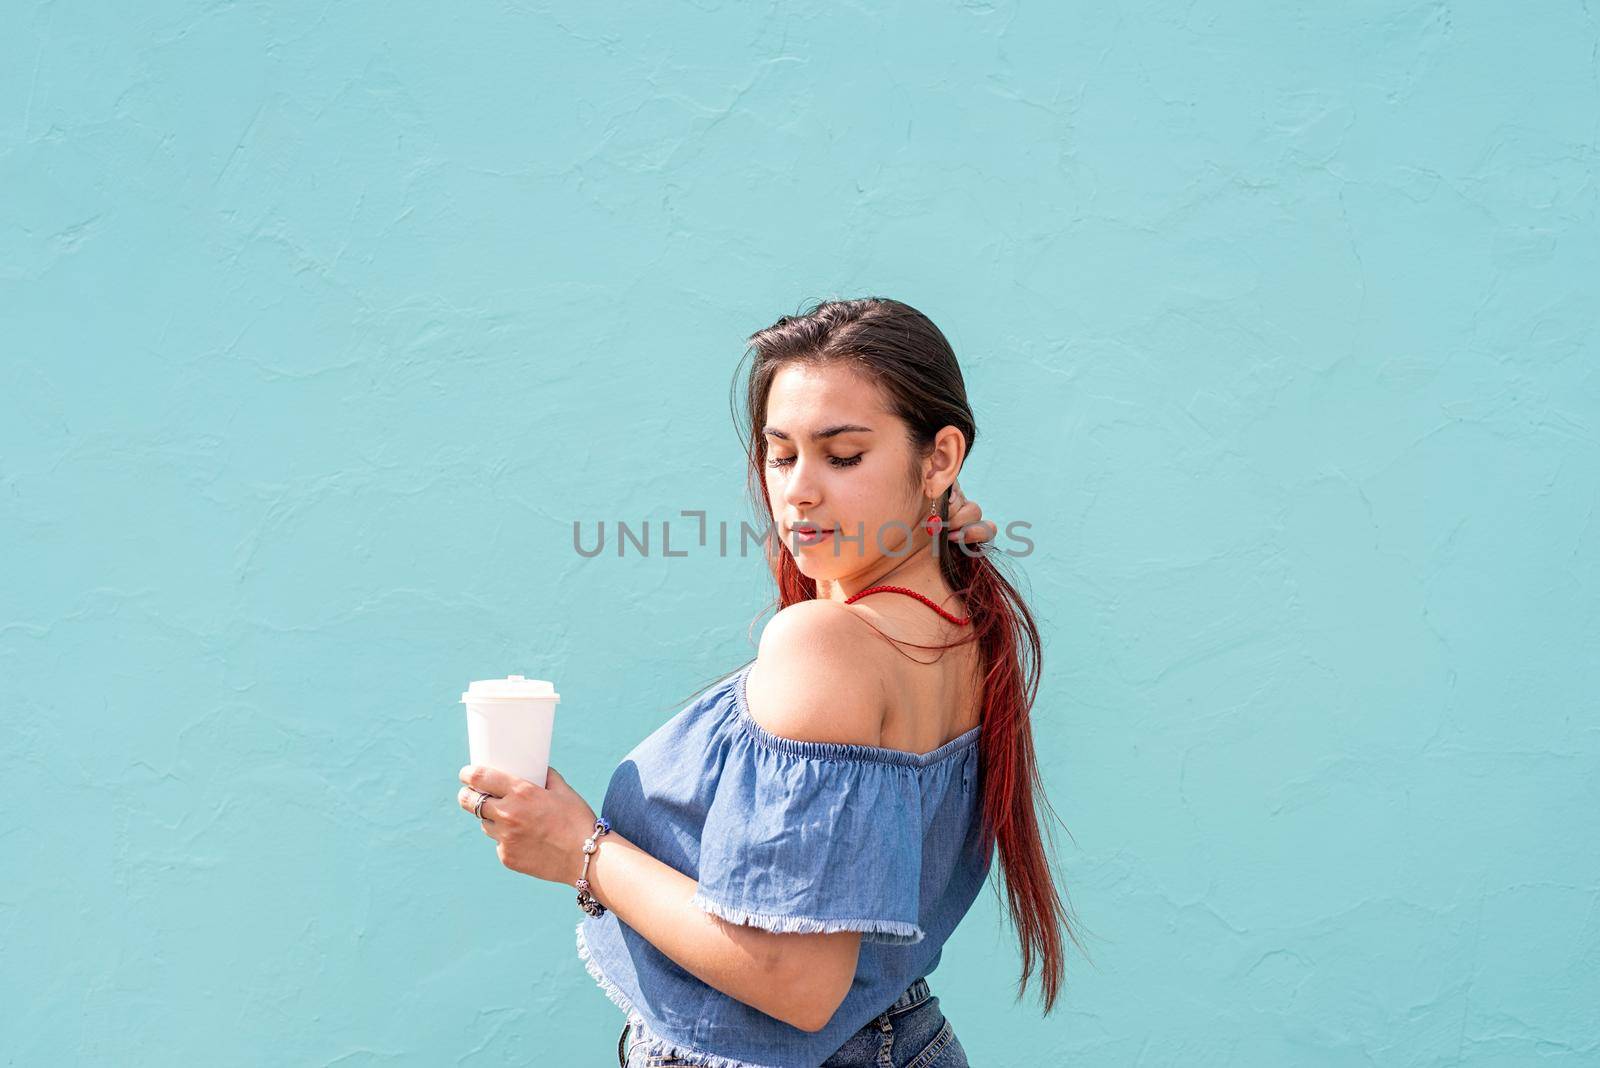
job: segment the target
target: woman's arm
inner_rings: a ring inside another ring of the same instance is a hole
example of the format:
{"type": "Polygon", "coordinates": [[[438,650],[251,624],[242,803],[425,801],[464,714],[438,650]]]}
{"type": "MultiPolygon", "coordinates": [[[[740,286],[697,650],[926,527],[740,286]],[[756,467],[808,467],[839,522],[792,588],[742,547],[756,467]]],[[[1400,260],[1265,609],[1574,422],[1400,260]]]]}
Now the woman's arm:
{"type": "Polygon", "coordinates": [[[860,933],[776,933],[756,927],[732,924],[690,903],[699,884],[613,831],[601,837],[588,869],[589,890],[598,900],[665,955],[710,986],[777,1019],[807,1031],[818,1031],[831,1019],[854,977],[860,933]]]}
{"type": "MultiPolygon", "coordinates": [[[[826,1025],[851,989],[859,960],[860,932],[773,932],[757,926],[730,923],[691,902],[699,883],[665,864],[614,832],[602,836],[590,863],[591,893],[660,951],[713,988],[805,1031],[818,1031],[826,1025]]],[[[795,738],[876,744],[880,741],[884,705],[869,649],[862,644],[862,624],[848,608],[813,599],[784,608],[765,626],[749,680],[752,712],[768,730],[795,738]],[[825,704],[809,697],[814,694],[828,694],[825,704]]]]}
{"type": "MultiPolygon", "coordinates": [[[[773,1017],[804,1030],[819,1031],[838,1009],[854,978],[860,935],[854,932],[773,932],[760,927],[732,924],[693,903],[699,883],[652,856],[614,830],[600,837],[587,869],[590,893],[673,961],[714,988],[773,1017]]],[[[543,788],[496,768],[471,764],[461,770],[457,805],[479,817],[482,833],[498,842],[497,854],[504,867],[532,877],[572,886],[583,872],[582,854],[570,845],[595,827],[596,813],[551,765],[543,788]]]]}
{"type": "MultiPolygon", "coordinates": [[[[782,933],[726,921],[691,902],[699,884],[612,831],[601,837],[589,869],[590,892],[665,955],[715,989],[803,1030],[815,1032],[825,1027],[852,987],[859,960],[861,932],[782,933]]],[[[863,625],[851,610],[822,600],[805,600],[782,610],[765,626],[749,681],[751,712],[768,731],[797,739],[879,744],[885,704],[872,647],[863,644],[863,625]],[[828,694],[827,702],[816,702],[814,694],[828,694]]]]}

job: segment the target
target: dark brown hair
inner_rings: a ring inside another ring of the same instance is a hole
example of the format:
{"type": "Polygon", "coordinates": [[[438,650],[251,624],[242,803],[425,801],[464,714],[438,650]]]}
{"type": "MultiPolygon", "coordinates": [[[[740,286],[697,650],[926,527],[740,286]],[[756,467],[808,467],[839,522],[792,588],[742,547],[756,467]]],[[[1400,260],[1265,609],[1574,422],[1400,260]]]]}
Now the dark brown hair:
{"type": "MultiPolygon", "coordinates": [[[[1021,944],[1023,968],[1017,997],[1025,991],[1036,951],[1041,958],[1045,1015],[1052,1010],[1061,984],[1064,964],[1062,930],[1081,948],[1067,907],[1056,888],[1040,837],[1035,801],[1055,815],[1044,793],[1035,757],[1030,718],[1039,680],[1041,657],[1038,630],[1023,598],[1005,576],[990,542],[962,550],[958,543],[942,542],[939,555],[943,578],[963,599],[973,623],[971,635],[951,644],[979,643],[983,695],[979,748],[984,855],[998,845],[1011,916],[1021,944]]],[[[763,529],[775,529],[766,491],[767,442],[762,430],[772,381],[780,369],[797,364],[846,366],[879,388],[885,404],[907,427],[914,458],[927,456],[939,429],[954,425],[965,437],[969,457],[978,434],[955,353],[940,329],[917,309],[888,298],[868,297],[818,302],[799,316],[785,316],[747,338],[751,366],[744,384],[742,436],[747,443],[749,490],[763,529]]],[[[789,551],[768,554],[777,588],[776,609],[816,597],[816,583],[800,571],[789,551]]],[[[949,491],[936,504],[941,519],[949,518],[949,491]]]]}

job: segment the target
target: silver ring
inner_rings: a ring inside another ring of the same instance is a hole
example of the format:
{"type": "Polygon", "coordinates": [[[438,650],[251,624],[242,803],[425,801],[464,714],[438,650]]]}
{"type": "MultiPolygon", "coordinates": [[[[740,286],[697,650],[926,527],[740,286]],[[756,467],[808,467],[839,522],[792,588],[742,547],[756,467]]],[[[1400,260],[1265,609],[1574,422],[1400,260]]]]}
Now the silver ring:
{"type": "MultiPolygon", "coordinates": [[[[482,814],[482,808],[490,796],[479,791],[479,798],[474,806],[473,811],[474,815],[481,820],[485,820],[482,814]]],[[[490,820],[486,822],[494,822],[490,820]]]]}

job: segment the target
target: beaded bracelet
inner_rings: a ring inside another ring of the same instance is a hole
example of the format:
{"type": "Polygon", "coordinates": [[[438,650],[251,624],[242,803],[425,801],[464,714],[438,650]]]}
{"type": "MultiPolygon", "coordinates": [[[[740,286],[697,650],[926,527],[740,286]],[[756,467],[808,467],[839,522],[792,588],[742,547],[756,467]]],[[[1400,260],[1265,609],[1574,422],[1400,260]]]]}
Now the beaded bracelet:
{"type": "Polygon", "coordinates": [[[587,874],[591,857],[597,850],[597,839],[610,832],[611,828],[610,820],[602,816],[597,818],[594,832],[583,843],[584,858],[582,872],[575,885],[578,889],[577,904],[590,916],[597,917],[605,913],[607,909],[590,892],[587,874]]]}

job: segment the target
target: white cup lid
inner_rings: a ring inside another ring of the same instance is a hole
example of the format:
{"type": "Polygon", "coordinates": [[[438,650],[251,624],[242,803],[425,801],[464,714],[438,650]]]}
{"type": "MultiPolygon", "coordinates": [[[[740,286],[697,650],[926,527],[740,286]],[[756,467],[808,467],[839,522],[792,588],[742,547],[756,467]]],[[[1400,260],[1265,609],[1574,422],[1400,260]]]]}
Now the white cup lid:
{"type": "Polygon", "coordinates": [[[552,698],[559,702],[559,696],[555,691],[552,683],[544,680],[527,679],[520,675],[511,675],[503,679],[496,679],[473,681],[461,699],[462,703],[469,701],[538,698],[552,698]]]}

